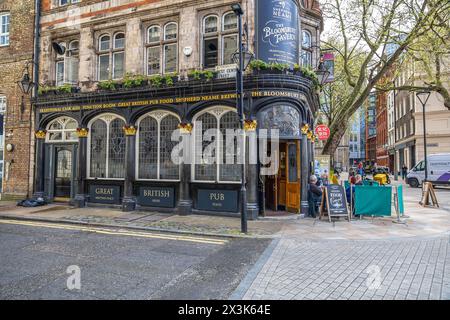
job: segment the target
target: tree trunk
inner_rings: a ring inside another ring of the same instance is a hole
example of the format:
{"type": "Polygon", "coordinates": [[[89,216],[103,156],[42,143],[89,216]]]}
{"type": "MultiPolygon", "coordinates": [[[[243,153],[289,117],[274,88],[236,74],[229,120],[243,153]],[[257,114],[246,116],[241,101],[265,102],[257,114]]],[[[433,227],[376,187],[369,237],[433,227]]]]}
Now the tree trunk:
{"type": "Polygon", "coordinates": [[[323,155],[329,155],[333,156],[336,150],[339,145],[341,140],[345,133],[347,128],[347,123],[344,122],[346,121],[339,121],[341,125],[335,125],[330,128],[331,133],[330,137],[325,144],[325,145],[322,152],[323,155]]]}

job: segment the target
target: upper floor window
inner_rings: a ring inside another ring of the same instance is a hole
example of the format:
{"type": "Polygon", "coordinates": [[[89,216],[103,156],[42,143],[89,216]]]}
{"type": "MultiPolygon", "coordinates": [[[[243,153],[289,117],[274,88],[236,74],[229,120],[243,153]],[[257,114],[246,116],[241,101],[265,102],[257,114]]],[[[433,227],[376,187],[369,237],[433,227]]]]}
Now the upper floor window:
{"type": "Polygon", "coordinates": [[[55,67],[56,73],[55,77],[57,86],[65,84],[77,84],[78,80],[79,60],[79,40],[73,40],[66,45],[66,43],[60,43],[60,47],[61,46],[67,49],[63,55],[56,54],[56,58],[55,67]]]}
{"type": "Polygon", "coordinates": [[[220,64],[232,64],[232,56],[236,51],[238,46],[237,21],[236,15],[232,12],[228,12],[222,16],[221,22],[218,16],[214,15],[206,16],[203,20],[202,32],[203,36],[203,64],[204,68],[212,68],[220,64]]]}
{"type": "Polygon", "coordinates": [[[9,45],[9,38],[10,20],[10,14],[8,13],[0,13],[0,46],[4,46],[9,45]]]}
{"type": "Polygon", "coordinates": [[[124,73],[125,55],[125,34],[120,32],[113,35],[112,37],[108,34],[100,36],[98,42],[98,80],[101,81],[112,79],[118,79],[123,78],[124,73]]]}
{"type": "Polygon", "coordinates": [[[306,67],[312,67],[312,40],[311,33],[308,31],[304,30],[302,33],[302,65],[306,67]]]}
{"type": "Polygon", "coordinates": [[[150,26],[147,30],[146,50],[147,58],[147,74],[150,75],[164,73],[171,73],[177,71],[178,63],[178,25],[174,22],[169,22],[163,26],[163,32],[161,32],[161,26],[155,25],[150,26]]]}
{"type": "Polygon", "coordinates": [[[59,4],[59,6],[62,6],[70,4],[78,3],[82,0],[58,0],[59,4]]]}

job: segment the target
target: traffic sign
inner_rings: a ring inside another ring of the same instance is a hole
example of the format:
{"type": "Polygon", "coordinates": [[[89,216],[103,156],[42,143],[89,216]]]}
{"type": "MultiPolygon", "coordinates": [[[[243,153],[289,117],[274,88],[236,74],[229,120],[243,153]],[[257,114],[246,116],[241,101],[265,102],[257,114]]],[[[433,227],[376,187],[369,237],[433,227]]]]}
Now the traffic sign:
{"type": "Polygon", "coordinates": [[[327,140],[330,136],[330,129],[325,125],[318,125],[315,130],[316,134],[317,135],[319,140],[327,140]]]}

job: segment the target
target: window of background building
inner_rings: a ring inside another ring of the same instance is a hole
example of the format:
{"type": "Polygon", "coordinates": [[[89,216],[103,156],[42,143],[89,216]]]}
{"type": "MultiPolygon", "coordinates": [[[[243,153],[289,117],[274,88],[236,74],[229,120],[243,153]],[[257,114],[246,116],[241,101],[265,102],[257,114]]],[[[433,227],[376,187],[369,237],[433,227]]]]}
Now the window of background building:
{"type": "Polygon", "coordinates": [[[125,175],[125,136],[123,128],[126,122],[121,118],[113,114],[104,114],[92,120],[89,126],[89,145],[88,149],[89,155],[88,159],[89,163],[88,167],[90,178],[96,178],[123,179],[125,175]]]}
{"type": "Polygon", "coordinates": [[[150,75],[164,73],[172,73],[177,71],[178,67],[178,25],[174,22],[169,22],[162,27],[159,25],[151,25],[147,30],[146,48],[147,62],[147,75],[150,75]]]}
{"type": "Polygon", "coordinates": [[[56,56],[55,69],[56,73],[55,78],[56,85],[60,86],[64,84],[77,84],[78,80],[79,62],[79,41],[75,40],[69,42],[67,47],[65,42],[59,44],[66,48],[66,52],[62,55],[57,54],[56,56]]]}
{"type": "Polygon", "coordinates": [[[0,13],[0,46],[4,46],[9,45],[9,38],[10,20],[10,14],[8,13],[0,13]]]}
{"type": "Polygon", "coordinates": [[[78,3],[82,0],[58,0],[59,6],[62,6],[67,5],[72,3],[73,4],[78,3]]]}
{"type": "Polygon", "coordinates": [[[100,36],[98,42],[98,80],[101,81],[112,79],[118,79],[123,78],[124,74],[125,58],[125,34],[121,32],[117,32],[111,38],[111,35],[107,34],[100,36]]]}
{"type": "Polygon", "coordinates": [[[302,35],[302,65],[305,67],[312,67],[312,37],[310,32],[306,30],[303,30],[302,35]]]}
{"type": "Polygon", "coordinates": [[[206,68],[213,68],[220,64],[224,65],[233,63],[232,56],[236,51],[238,46],[237,23],[237,16],[232,12],[223,14],[222,19],[215,15],[206,16],[203,20],[203,67],[206,68]]]}

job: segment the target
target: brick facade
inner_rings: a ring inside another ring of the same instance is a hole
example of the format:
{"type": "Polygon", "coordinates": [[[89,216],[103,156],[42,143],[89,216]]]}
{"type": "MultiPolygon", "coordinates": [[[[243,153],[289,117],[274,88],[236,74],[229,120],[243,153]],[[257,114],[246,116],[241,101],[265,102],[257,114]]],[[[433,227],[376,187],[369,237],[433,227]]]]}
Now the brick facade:
{"type": "MultiPolygon", "coordinates": [[[[0,1],[0,13],[10,12],[10,45],[0,47],[0,95],[6,97],[7,107],[4,120],[5,134],[4,146],[10,144],[14,147],[12,151],[4,151],[4,169],[2,185],[2,198],[15,197],[24,198],[32,193],[32,174],[33,158],[32,154],[33,146],[32,111],[29,97],[24,96],[24,103],[22,107],[22,93],[17,83],[22,77],[27,62],[31,62],[33,53],[34,1],[30,0],[17,1],[11,0],[0,1]]],[[[32,73],[32,63],[29,67],[30,76],[32,73]]]]}

